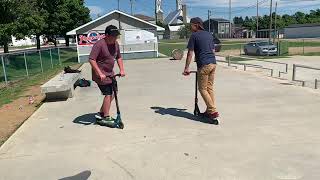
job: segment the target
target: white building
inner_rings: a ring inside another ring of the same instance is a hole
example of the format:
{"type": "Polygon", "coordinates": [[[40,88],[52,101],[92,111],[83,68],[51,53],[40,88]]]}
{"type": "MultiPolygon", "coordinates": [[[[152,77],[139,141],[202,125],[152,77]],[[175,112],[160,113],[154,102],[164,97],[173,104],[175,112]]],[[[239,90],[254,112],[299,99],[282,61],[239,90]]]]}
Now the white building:
{"type": "MultiPolygon", "coordinates": [[[[33,36],[22,38],[24,39],[17,39],[16,37],[12,36],[11,35],[12,42],[12,46],[16,47],[25,46],[29,46],[36,45],[36,37],[35,35],[31,35],[33,36]]],[[[40,40],[40,44],[43,44],[44,40],[43,42],[43,38],[41,35],[40,40]]]]}
{"type": "Polygon", "coordinates": [[[73,30],[67,33],[67,35],[76,36],[77,44],[78,58],[79,62],[84,62],[88,61],[88,57],[95,42],[105,37],[105,28],[110,25],[114,25],[119,28],[121,33],[120,38],[118,41],[120,45],[120,49],[123,59],[150,58],[154,57],[158,57],[158,44],[157,31],[164,31],[164,28],[163,28],[151,23],[117,10],[115,10],[96,19],[73,30]]]}

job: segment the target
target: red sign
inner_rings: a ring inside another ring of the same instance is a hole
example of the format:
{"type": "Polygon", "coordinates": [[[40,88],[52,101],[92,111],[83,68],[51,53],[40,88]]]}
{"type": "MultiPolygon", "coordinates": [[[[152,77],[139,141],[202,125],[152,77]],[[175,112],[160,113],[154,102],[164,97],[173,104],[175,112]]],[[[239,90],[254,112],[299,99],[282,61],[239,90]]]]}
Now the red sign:
{"type": "Polygon", "coordinates": [[[98,32],[92,31],[90,32],[86,35],[78,35],[78,45],[91,45],[95,44],[98,40],[103,39],[105,36],[105,34],[99,34],[98,32]]]}

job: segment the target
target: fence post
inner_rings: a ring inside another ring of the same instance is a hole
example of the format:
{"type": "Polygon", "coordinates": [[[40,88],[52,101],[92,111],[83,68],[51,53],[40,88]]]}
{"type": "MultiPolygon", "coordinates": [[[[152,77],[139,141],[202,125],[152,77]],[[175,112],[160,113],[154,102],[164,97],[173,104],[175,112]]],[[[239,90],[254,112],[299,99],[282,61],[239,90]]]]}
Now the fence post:
{"type": "Polygon", "coordinates": [[[61,60],[60,52],[60,48],[58,48],[58,55],[59,65],[61,66],[62,65],[61,60]]]}
{"type": "Polygon", "coordinates": [[[315,89],[318,89],[318,79],[315,79],[315,89]]]}
{"type": "Polygon", "coordinates": [[[44,72],[43,67],[42,57],[41,54],[41,50],[39,50],[39,56],[40,60],[41,72],[43,73],[44,72]]]}
{"type": "Polygon", "coordinates": [[[230,64],[230,57],[231,59],[230,55],[227,56],[228,60],[227,58],[228,62],[228,66],[230,66],[231,62],[230,64]]]}
{"type": "Polygon", "coordinates": [[[3,55],[1,57],[3,69],[4,76],[6,85],[8,85],[7,74],[6,73],[4,60],[3,55]]]}
{"type": "Polygon", "coordinates": [[[305,55],[305,39],[303,39],[303,55],[305,55]]]}
{"type": "Polygon", "coordinates": [[[297,65],[293,64],[293,70],[292,81],[295,81],[296,73],[296,66],[297,65]]]}
{"type": "Polygon", "coordinates": [[[51,67],[53,70],[53,65],[52,52],[50,48],[49,54],[50,53],[51,67]]]}
{"type": "Polygon", "coordinates": [[[279,57],[281,53],[281,51],[280,53],[281,47],[281,43],[279,39],[278,44],[278,52],[277,53],[279,57]]]}
{"type": "Polygon", "coordinates": [[[240,44],[240,57],[242,53],[242,44],[240,44]]]}
{"type": "Polygon", "coordinates": [[[27,77],[29,78],[29,75],[27,63],[26,53],[24,51],[24,60],[25,64],[26,72],[27,77]]]}

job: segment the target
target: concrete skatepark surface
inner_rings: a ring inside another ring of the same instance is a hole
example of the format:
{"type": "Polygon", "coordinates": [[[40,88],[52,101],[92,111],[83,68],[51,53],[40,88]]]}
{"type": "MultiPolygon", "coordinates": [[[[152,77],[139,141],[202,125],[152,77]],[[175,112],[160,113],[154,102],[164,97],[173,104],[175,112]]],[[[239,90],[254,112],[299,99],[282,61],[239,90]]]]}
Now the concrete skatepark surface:
{"type": "MultiPolygon", "coordinates": [[[[96,85],[92,87],[77,89],[74,98],[65,101],[44,103],[40,108],[0,149],[0,180],[45,180],[70,179],[74,180],[99,179],[118,180],[135,179],[139,180],[162,179],[186,180],[190,179],[227,180],[276,180],[285,179],[318,180],[320,176],[320,120],[320,94],[316,91],[306,88],[286,85],[281,81],[246,72],[239,71],[223,66],[218,66],[216,78],[216,94],[218,109],[221,115],[221,125],[216,126],[196,121],[193,115],[194,77],[181,76],[184,65],[184,61],[170,61],[166,59],[142,60],[124,62],[128,77],[119,80],[119,100],[125,126],[125,130],[111,129],[94,125],[94,114],[100,107],[102,98],[96,85]]],[[[86,63],[83,67],[83,75],[89,80],[90,68],[86,63]]],[[[203,111],[204,105],[201,100],[200,106],[203,111]]]]}

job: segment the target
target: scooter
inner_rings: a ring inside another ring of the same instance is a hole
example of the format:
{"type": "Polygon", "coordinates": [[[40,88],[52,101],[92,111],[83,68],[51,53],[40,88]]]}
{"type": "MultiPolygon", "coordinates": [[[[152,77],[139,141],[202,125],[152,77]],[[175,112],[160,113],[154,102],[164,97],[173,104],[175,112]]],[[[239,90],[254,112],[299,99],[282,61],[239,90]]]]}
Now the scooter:
{"type": "Polygon", "coordinates": [[[113,121],[108,121],[104,122],[102,121],[98,121],[98,119],[96,119],[97,124],[101,125],[102,126],[106,126],[112,128],[124,129],[124,125],[121,118],[121,114],[119,106],[118,95],[118,88],[117,84],[116,77],[120,77],[121,75],[119,74],[114,75],[116,76],[111,77],[112,81],[112,87],[116,104],[117,112],[117,116],[115,120],[113,121]]]}
{"type": "Polygon", "coordinates": [[[194,114],[195,116],[203,118],[203,119],[207,121],[206,122],[211,124],[218,125],[219,123],[218,119],[212,119],[208,118],[203,114],[205,113],[201,113],[198,105],[198,72],[196,71],[192,71],[189,73],[194,73],[196,77],[195,80],[195,99],[194,114]]]}

